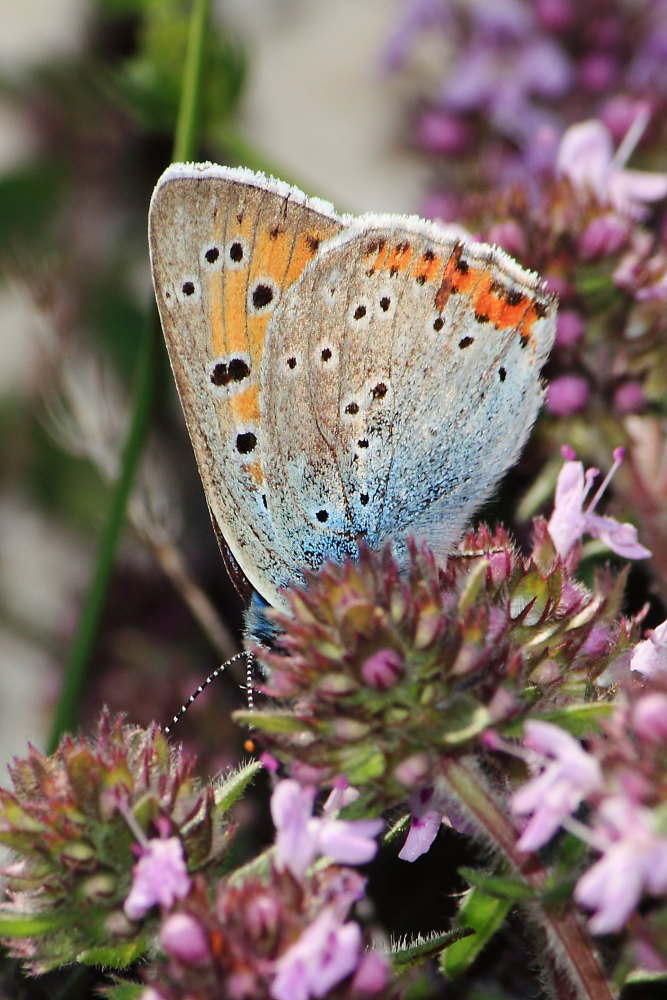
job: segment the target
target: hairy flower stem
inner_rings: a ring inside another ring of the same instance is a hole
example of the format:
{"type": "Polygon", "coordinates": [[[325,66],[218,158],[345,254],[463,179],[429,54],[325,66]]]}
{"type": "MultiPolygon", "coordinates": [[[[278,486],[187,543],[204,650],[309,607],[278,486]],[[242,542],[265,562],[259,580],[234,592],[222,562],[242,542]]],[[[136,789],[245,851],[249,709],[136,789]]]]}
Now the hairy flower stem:
{"type": "MultiPolygon", "coordinates": [[[[484,841],[505,857],[526,883],[540,894],[544,891],[550,872],[539,860],[535,853],[517,851],[517,831],[499,804],[489,783],[477,766],[473,757],[469,755],[456,759],[443,761],[441,775],[453,800],[464,807],[466,813],[483,835],[484,841]]],[[[613,1000],[614,996],[601,968],[590,939],[571,908],[548,909],[538,902],[531,906],[532,912],[543,928],[551,945],[552,959],[556,965],[559,981],[558,996],[562,1000],[613,1000]]]]}

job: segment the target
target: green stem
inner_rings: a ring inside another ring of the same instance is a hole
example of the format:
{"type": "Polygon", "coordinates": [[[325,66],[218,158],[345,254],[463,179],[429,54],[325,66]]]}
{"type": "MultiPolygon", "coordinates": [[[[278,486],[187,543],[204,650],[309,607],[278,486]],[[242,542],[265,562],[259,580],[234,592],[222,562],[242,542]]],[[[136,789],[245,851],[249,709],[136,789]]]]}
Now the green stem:
{"type": "MultiPolygon", "coordinates": [[[[525,881],[539,894],[546,888],[549,872],[535,854],[518,851],[516,830],[505,812],[497,802],[488,783],[472,757],[447,760],[443,776],[454,800],[463,806],[477,827],[483,832],[484,840],[504,856],[525,881]]],[[[559,979],[558,996],[565,1000],[572,997],[581,1000],[613,1000],[614,995],[599,963],[590,939],[571,907],[548,909],[540,904],[538,900],[531,909],[544,929],[550,944],[556,974],[559,979]]]]}
{"type": "MultiPolygon", "coordinates": [[[[49,752],[53,752],[63,734],[76,728],[89,665],[106,599],[128,500],[131,493],[150,420],[160,338],[160,325],[154,306],[146,321],[139,350],[136,369],[134,400],[128,436],[123,450],[120,473],[112,494],[109,514],[98,549],[92,577],[70,653],[64,684],[57,706],[49,742],[49,752]]],[[[195,0],[191,16],[180,104],[173,153],[174,160],[194,159],[197,152],[205,42],[210,5],[210,0],[195,0]]]]}
{"type": "Polygon", "coordinates": [[[173,162],[193,160],[196,156],[201,116],[201,98],[204,64],[204,53],[210,9],[210,0],[194,0],[191,16],[178,117],[176,126],[173,153],[173,162]]]}

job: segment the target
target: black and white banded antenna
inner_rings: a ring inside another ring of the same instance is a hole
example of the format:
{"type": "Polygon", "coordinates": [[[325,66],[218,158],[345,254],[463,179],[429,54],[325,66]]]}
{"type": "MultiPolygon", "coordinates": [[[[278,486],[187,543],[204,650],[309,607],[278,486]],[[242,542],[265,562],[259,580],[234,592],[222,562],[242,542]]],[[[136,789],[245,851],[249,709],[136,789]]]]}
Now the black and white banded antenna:
{"type": "Polygon", "coordinates": [[[170,735],[174,727],[181,719],[194,702],[211,683],[231,664],[243,657],[246,657],[246,676],[245,685],[248,708],[249,712],[254,710],[254,703],[252,679],[252,666],[254,659],[253,654],[244,650],[233,656],[213,670],[180,708],[163,731],[165,735],[170,735]]]}

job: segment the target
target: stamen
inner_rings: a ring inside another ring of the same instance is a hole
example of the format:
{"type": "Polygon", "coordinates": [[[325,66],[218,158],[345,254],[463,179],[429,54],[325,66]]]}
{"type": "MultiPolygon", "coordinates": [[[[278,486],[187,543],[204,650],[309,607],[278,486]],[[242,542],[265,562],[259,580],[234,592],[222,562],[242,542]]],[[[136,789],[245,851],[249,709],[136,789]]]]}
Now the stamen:
{"type": "Polygon", "coordinates": [[[645,131],[650,118],[650,112],[646,104],[643,104],[627,131],[611,161],[611,170],[619,169],[625,166],[645,131]]]}
{"type": "MultiPolygon", "coordinates": [[[[594,509],[597,503],[605,491],[608,485],[615,473],[622,463],[624,458],[625,449],[619,446],[614,450],[613,455],[614,461],[610,469],[586,509],[586,513],[591,513],[594,509]]],[[[599,470],[595,470],[596,474],[599,470]]]]}

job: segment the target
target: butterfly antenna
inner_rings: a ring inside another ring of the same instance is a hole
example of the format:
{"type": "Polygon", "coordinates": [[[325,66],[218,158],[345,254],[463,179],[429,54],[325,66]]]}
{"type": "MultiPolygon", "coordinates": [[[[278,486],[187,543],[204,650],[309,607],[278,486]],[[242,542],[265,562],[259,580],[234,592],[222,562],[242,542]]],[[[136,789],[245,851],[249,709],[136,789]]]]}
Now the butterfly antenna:
{"type": "Polygon", "coordinates": [[[252,689],[249,685],[251,681],[250,675],[251,669],[252,655],[246,651],[242,651],[229,659],[217,667],[214,671],[210,673],[189,698],[180,708],[168,725],[164,727],[163,731],[165,735],[169,735],[173,729],[193,703],[205,689],[212,682],[231,664],[245,656],[247,661],[246,680],[246,687],[248,691],[248,705],[252,706],[252,689]]]}
{"type": "Polygon", "coordinates": [[[245,684],[248,712],[254,712],[254,693],[253,678],[252,676],[255,659],[252,653],[247,653],[246,670],[246,677],[245,684]]]}

